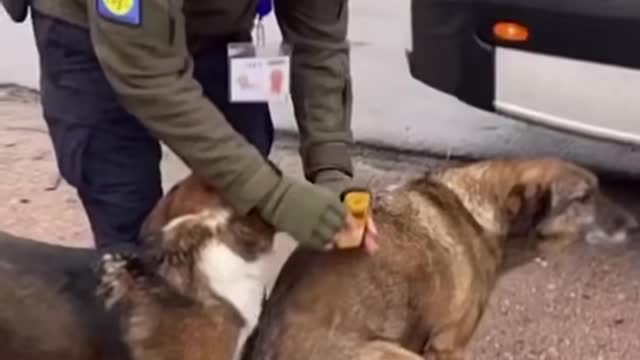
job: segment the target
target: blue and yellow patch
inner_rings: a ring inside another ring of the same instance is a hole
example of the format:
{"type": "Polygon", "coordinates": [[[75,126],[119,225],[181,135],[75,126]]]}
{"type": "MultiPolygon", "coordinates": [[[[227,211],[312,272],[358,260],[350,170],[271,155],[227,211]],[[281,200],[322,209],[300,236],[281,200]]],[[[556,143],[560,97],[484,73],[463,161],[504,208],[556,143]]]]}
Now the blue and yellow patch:
{"type": "Polygon", "coordinates": [[[141,0],[97,0],[97,11],[102,17],[115,22],[130,25],[137,26],[141,24],[141,0]]]}

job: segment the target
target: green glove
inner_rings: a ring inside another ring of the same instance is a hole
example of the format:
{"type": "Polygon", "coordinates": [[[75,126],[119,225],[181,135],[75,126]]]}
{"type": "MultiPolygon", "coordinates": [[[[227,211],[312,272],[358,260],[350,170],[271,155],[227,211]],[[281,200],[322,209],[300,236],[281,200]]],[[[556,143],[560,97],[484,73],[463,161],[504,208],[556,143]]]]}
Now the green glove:
{"type": "Polygon", "coordinates": [[[341,171],[337,170],[322,170],[317,173],[314,178],[314,183],[324,187],[332,191],[337,194],[341,194],[348,188],[349,188],[352,182],[352,178],[348,175],[341,171]]]}
{"type": "Polygon", "coordinates": [[[346,224],[347,209],[336,194],[324,188],[305,182],[300,182],[286,176],[282,175],[274,189],[258,203],[257,208],[262,217],[280,231],[287,232],[303,246],[319,249],[323,249],[333,238],[338,231],[346,224]]]}

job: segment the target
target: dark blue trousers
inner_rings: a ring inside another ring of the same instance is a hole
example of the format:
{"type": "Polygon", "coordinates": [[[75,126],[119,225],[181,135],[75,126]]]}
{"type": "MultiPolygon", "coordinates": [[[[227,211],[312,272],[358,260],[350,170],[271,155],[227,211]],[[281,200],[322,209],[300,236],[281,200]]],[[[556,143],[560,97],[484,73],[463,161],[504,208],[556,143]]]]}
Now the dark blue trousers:
{"type": "MultiPolygon", "coordinates": [[[[140,227],[144,220],[163,193],[160,170],[161,150],[159,143],[136,118],[127,112],[116,100],[116,95],[103,74],[92,47],[88,31],[65,22],[33,12],[32,17],[34,32],[40,59],[40,80],[43,114],[51,136],[59,170],[64,179],[76,189],[89,219],[97,247],[137,244],[140,227]]],[[[201,84],[207,97],[225,114],[231,125],[267,157],[273,143],[273,128],[267,104],[234,104],[229,102],[226,39],[212,39],[203,42],[194,56],[196,80],[201,84]]]]}

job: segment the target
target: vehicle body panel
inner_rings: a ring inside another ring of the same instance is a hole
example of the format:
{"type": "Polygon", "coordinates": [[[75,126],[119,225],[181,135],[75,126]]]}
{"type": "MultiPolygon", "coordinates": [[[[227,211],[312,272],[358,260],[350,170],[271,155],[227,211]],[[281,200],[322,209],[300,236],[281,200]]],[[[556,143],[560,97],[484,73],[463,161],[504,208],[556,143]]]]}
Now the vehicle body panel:
{"type": "Polygon", "coordinates": [[[640,145],[640,95],[640,22],[640,1],[630,0],[598,1],[594,0],[413,0],[411,5],[412,19],[412,35],[411,48],[407,53],[411,76],[427,85],[454,96],[472,106],[529,122],[604,140],[640,145]],[[524,42],[508,42],[495,38],[492,26],[499,21],[509,21],[525,25],[529,31],[529,39],[524,42]]]}

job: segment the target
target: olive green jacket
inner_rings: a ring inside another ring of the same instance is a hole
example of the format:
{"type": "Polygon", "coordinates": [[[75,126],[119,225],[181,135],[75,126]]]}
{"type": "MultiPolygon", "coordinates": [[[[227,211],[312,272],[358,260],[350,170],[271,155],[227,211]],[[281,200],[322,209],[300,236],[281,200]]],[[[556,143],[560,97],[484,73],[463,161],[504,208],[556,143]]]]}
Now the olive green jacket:
{"type": "MultiPolygon", "coordinates": [[[[185,0],[138,0],[140,13],[130,12],[134,21],[127,23],[105,17],[99,10],[102,1],[118,4],[118,0],[33,0],[32,6],[38,11],[89,29],[96,54],[109,80],[126,109],[137,117],[158,138],[166,144],[198,174],[223,191],[233,206],[242,213],[249,211],[278,181],[277,171],[228,124],[221,112],[205,97],[199,84],[193,77],[193,63],[186,40],[197,33],[214,35],[250,31],[253,25],[257,0],[185,0]]],[[[276,0],[274,9],[284,40],[293,47],[291,63],[292,100],[301,138],[300,149],[306,176],[311,181],[319,170],[336,169],[352,175],[352,165],[349,153],[352,137],[350,129],[352,96],[351,91],[349,48],[347,38],[348,0],[276,0]]]]}

